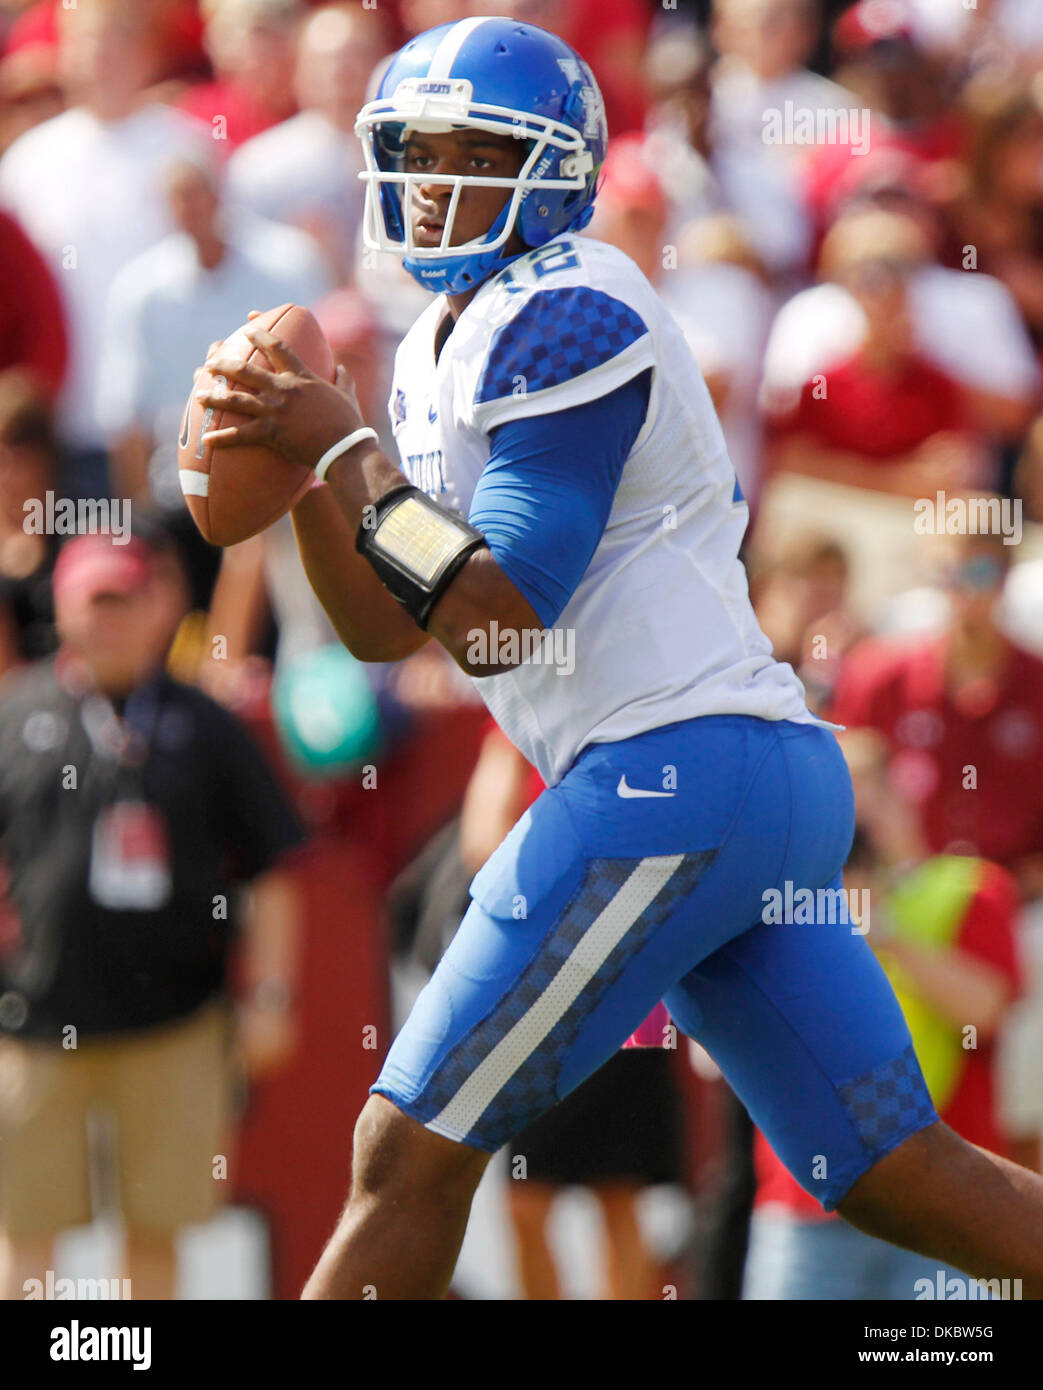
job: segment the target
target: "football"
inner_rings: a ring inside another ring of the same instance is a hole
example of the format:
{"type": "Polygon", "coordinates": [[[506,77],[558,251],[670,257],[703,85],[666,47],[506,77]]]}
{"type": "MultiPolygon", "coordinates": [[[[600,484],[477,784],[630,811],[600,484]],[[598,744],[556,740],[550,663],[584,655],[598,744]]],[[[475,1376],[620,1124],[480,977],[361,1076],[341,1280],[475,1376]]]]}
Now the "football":
{"type": "MultiPolygon", "coordinates": [[[[226,385],[225,378],[210,374],[204,366],[186,403],[178,444],[179,482],[189,510],[204,539],[221,548],[242,542],[276,522],[303,496],[315,478],[312,469],[285,459],[267,447],[259,445],[228,446],[214,449],[202,440],[205,433],[242,422],[243,416],[201,405],[195,398],[196,391],[208,384],[226,385]]],[[[335,381],[336,367],[332,351],[314,316],[302,306],[287,304],[268,310],[224,339],[221,353],[272,368],[264,354],[245,337],[245,329],[252,325],[270,331],[295,352],[308,368],[328,381],[335,381]]]]}

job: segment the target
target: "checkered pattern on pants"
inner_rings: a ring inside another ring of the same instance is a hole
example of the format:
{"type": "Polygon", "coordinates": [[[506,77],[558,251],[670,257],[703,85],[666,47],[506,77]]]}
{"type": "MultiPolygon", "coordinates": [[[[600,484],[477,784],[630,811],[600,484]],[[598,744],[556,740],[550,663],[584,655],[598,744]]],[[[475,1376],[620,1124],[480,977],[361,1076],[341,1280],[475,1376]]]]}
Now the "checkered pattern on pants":
{"type": "Polygon", "coordinates": [[[871,1152],[886,1149],[893,1140],[928,1120],[935,1113],[914,1051],[911,1045],[898,1057],[839,1087],[838,1093],[863,1142],[871,1152]]]}
{"type": "MultiPolygon", "coordinates": [[[[692,892],[717,855],[716,849],[686,855],[646,909],[635,920],[535,1049],[522,1059],[466,1136],[466,1141],[487,1149],[497,1148],[558,1101],[557,1079],[582,1024],[662,922],[672,913],[681,899],[692,892]]],[[[428,1080],[423,1090],[422,1109],[428,1120],[444,1110],[469,1076],[544,994],[588,930],[643,862],[639,859],[595,859],[590,862],[579,888],[540,948],[493,1011],[467,1034],[452,1050],[428,1080]]]]}

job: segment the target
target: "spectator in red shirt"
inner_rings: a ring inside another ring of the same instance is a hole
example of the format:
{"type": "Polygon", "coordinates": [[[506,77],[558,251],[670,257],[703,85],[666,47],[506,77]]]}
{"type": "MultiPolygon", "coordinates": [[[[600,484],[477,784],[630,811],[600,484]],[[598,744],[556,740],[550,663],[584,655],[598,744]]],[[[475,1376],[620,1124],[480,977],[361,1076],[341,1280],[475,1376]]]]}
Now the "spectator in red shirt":
{"type": "Polygon", "coordinates": [[[914,349],[908,286],[910,274],[929,254],[921,228],[910,218],[872,208],[838,220],[823,243],[821,266],[825,276],[849,290],[865,316],[865,334],[857,350],[806,381],[795,409],[774,419],[776,441],[771,452],[773,466],[840,483],[914,498],[944,488],[955,490],[973,484],[983,467],[983,451],[968,431],[968,417],[962,388],[914,349]]]}
{"type": "Polygon", "coordinates": [[[33,372],[52,395],[57,393],[63,381],[67,359],[67,336],[64,314],[57,286],[42,257],[14,218],[0,210],[0,372],[12,367],[21,367],[33,372]]]}
{"type": "MultiPolygon", "coordinates": [[[[854,906],[871,899],[872,911],[860,922],[900,996],[917,1053],[942,1120],[971,1142],[1006,1156],[1010,1149],[997,1112],[993,1040],[1021,983],[1014,926],[1018,905],[1017,885],[1009,873],[987,860],[930,855],[919,832],[916,815],[886,782],[886,742],[863,730],[843,740],[852,775],[856,808],[856,838],[845,874],[845,886],[854,906]]],[[[758,1182],[743,1296],[750,1299],[912,1299],[925,1294],[918,1281],[926,1278],[937,1296],[938,1277],[959,1279],[967,1298],[966,1277],[931,1260],[865,1234],[828,1212],[790,1176],[759,1131],[754,1142],[758,1182]]]]}
{"type": "Polygon", "coordinates": [[[299,0],[209,0],[203,7],[206,18],[205,42],[215,73],[214,81],[190,88],[178,103],[183,110],[205,122],[211,129],[219,151],[226,156],[240,144],[294,114],[296,107],[293,89],[297,23],[306,12],[299,0]]]}
{"type": "Polygon", "coordinates": [[[913,644],[870,639],[854,648],[842,668],[830,717],[849,727],[866,726],[879,730],[891,743],[889,775],[893,785],[918,811],[929,851],[982,855],[1014,871],[1026,898],[1043,896],[1043,662],[1013,644],[998,626],[998,606],[1011,557],[1001,535],[954,537],[947,577],[952,617],[940,636],[913,644]]]}
{"type": "MultiPolygon", "coordinates": [[[[198,8],[198,0],[138,0],[139,8],[149,7],[160,36],[156,73],[157,81],[186,79],[199,72],[207,63],[202,46],[202,21],[198,8]]],[[[4,66],[8,59],[18,59],[16,66],[20,72],[28,61],[35,68],[53,72],[56,64],[59,41],[59,14],[78,7],[66,0],[31,0],[11,24],[4,45],[4,66]]],[[[46,115],[57,114],[60,104],[46,115]]]]}

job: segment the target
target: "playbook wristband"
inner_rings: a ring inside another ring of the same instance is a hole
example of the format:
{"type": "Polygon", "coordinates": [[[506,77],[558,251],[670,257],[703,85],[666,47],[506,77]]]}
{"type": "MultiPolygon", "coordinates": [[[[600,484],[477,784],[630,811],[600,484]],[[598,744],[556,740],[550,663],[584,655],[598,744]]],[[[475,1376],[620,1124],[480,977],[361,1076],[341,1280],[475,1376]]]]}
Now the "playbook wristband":
{"type": "Polygon", "coordinates": [[[439,504],[411,484],[401,484],[383,495],[373,506],[375,514],[365,518],[356,536],[356,550],[369,561],[383,584],[424,631],[432,610],[472,552],[487,545],[486,537],[459,514],[439,504]]]}
{"type": "Polygon", "coordinates": [[[370,427],[363,427],[353,432],[330,447],[322,456],[313,469],[319,482],[325,481],[327,471],[333,463],[356,444],[365,439],[371,439],[375,441],[379,439],[377,431],[370,427]]]}

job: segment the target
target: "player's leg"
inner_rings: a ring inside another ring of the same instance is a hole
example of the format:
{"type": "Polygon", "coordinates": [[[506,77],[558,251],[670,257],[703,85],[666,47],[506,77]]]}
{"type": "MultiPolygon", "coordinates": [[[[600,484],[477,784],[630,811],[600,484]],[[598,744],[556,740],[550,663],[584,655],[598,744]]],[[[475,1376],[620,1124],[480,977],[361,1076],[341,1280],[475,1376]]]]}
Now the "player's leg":
{"type": "Polygon", "coordinates": [[[876,1163],[852,1188],[836,1209],[850,1222],[870,1234],[954,1266],[979,1279],[1022,1279],[1024,1297],[1043,1298],[1043,1177],[973,1145],[939,1122],[916,1134],[876,1163]]]}
{"type": "Polygon", "coordinates": [[[344,1300],[441,1298],[447,1292],[463,1239],[473,1196],[491,1154],[447,1139],[418,1123],[381,1095],[371,1095],[355,1127],[351,1191],[342,1218],[303,1291],[302,1298],[344,1300]]]}
{"type": "Polygon", "coordinates": [[[783,1162],[804,1188],[866,1232],[956,1266],[977,1277],[1022,1278],[1026,1295],[1043,1293],[1043,1179],[969,1145],[937,1120],[892,989],[866,942],[845,924],[821,921],[802,925],[758,924],[702,962],[665,1000],[676,1023],[708,1049],[783,1162]]]}
{"type": "MultiPolygon", "coordinates": [[[[559,799],[547,793],[497,853],[457,934],[394,1044],[356,1128],[351,1192],[341,1221],[303,1293],[306,1299],[404,1299],[444,1297],[459,1253],[474,1192],[491,1155],[604,1063],[649,1012],[678,970],[668,951],[646,958],[656,927],[671,922],[713,855],[615,859],[587,859],[559,799]]],[[[673,925],[674,937],[692,936],[673,925]]]]}
{"type": "MultiPolygon", "coordinates": [[[[488,1156],[577,1086],[617,1050],[675,980],[745,926],[761,905],[761,890],[749,864],[762,862],[772,883],[785,859],[792,817],[788,799],[769,795],[782,769],[779,730],[759,719],[717,717],[655,731],[623,744],[598,745],[584,753],[562,783],[532,806],[472,884],[472,904],[454,940],[391,1049],[374,1090],[393,1105],[368,1104],[358,1127],[351,1196],[338,1230],[304,1293],[309,1298],[362,1297],[367,1286],[379,1297],[436,1297],[445,1291],[462,1237],[469,1203],[488,1156]],[[657,787],[668,769],[677,797],[621,799],[616,789],[657,787]]],[[[836,815],[815,844],[828,877],[843,858],[851,837],[850,815],[836,815]]],[[[844,767],[832,736],[812,730],[825,777],[844,767]]]]}

